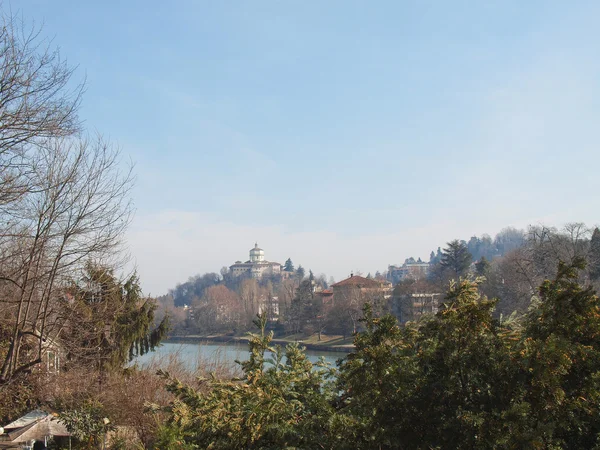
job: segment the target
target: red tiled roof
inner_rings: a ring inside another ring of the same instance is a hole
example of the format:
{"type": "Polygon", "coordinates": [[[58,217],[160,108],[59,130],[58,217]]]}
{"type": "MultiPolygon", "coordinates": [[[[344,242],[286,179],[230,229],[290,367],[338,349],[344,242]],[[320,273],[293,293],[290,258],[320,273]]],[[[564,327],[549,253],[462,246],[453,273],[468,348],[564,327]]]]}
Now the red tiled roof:
{"type": "Polygon", "coordinates": [[[349,287],[353,286],[361,288],[379,288],[383,285],[381,282],[363,277],[355,275],[332,285],[332,287],[349,287]]]}

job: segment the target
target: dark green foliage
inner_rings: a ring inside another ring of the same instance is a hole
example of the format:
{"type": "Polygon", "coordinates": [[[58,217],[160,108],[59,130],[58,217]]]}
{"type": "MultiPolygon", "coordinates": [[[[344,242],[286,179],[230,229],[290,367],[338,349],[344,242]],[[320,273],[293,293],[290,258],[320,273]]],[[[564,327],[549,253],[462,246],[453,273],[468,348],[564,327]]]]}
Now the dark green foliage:
{"type": "Polygon", "coordinates": [[[472,261],[472,257],[468,250],[466,243],[464,241],[454,240],[447,244],[447,246],[443,251],[440,263],[442,267],[451,271],[456,277],[463,276],[469,268],[472,261]]]}
{"type": "Polygon", "coordinates": [[[305,270],[301,265],[297,267],[296,274],[296,275],[299,280],[303,280],[305,276],[305,270]]]}
{"type": "Polygon", "coordinates": [[[291,259],[289,258],[285,261],[284,265],[283,270],[290,272],[294,272],[295,270],[294,266],[291,259]]]}
{"type": "Polygon", "coordinates": [[[152,299],[143,297],[137,275],[132,275],[123,283],[116,278],[111,270],[97,266],[88,266],[84,280],[73,285],[69,290],[72,300],[65,304],[74,318],[74,326],[65,331],[64,338],[69,360],[72,365],[92,363],[99,368],[110,369],[119,369],[137,355],[142,355],[154,349],[166,335],[168,327],[168,315],[163,319],[157,328],[152,329],[156,305],[152,299]]]}
{"type": "Polygon", "coordinates": [[[479,261],[475,263],[475,268],[477,275],[481,276],[485,276],[487,275],[489,271],[491,266],[489,262],[483,255],[479,261]]]}
{"type": "Polygon", "coordinates": [[[585,267],[583,259],[577,258],[571,266],[560,263],[556,280],[544,282],[540,288],[541,303],[526,317],[523,347],[525,354],[523,363],[527,376],[525,380],[523,402],[530,410],[526,420],[531,433],[546,445],[572,449],[591,448],[597,445],[600,427],[600,301],[593,291],[578,284],[578,271],[585,267]]]}
{"type": "Polygon", "coordinates": [[[92,402],[84,404],[81,408],[74,410],[70,410],[60,414],[60,420],[66,427],[73,437],[74,442],[72,447],[76,449],[90,449],[99,448],[105,441],[106,437],[106,433],[115,429],[113,425],[100,404],[92,402]]]}
{"type": "Polygon", "coordinates": [[[365,310],[365,331],[358,334],[355,340],[356,350],[340,367],[340,385],[345,403],[344,410],[356,425],[354,438],[361,448],[373,448],[374,443],[382,448],[482,448],[493,433],[498,431],[496,420],[502,407],[510,402],[510,379],[503,365],[508,358],[508,348],[501,344],[502,331],[490,316],[494,303],[480,298],[475,284],[465,281],[451,288],[445,305],[436,317],[416,327],[399,328],[392,317],[374,318],[368,309],[365,310]]]}
{"type": "Polygon", "coordinates": [[[314,300],[313,286],[310,280],[307,279],[300,282],[300,284],[296,290],[294,297],[291,302],[289,310],[289,320],[292,326],[292,331],[295,333],[301,332],[305,323],[315,315],[313,310],[316,306],[314,300]]]}

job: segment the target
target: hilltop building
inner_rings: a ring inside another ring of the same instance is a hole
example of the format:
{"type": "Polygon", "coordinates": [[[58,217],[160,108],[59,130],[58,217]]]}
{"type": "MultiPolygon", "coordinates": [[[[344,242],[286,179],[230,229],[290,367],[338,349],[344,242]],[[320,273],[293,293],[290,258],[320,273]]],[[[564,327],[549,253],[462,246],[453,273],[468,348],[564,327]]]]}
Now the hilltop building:
{"type": "Polygon", "coordinates": [[[264,250],[258,247],[256,242],[254,248],[250,249],[249,254],[249,260],[244,263],[237,261],[232,265],[230,267],[230,271],[233,276],[249,275],[253,278],[260,278],[264,275],[277,275],[281,273],[281,263],[266,261],[264,257],[264,250]]]}

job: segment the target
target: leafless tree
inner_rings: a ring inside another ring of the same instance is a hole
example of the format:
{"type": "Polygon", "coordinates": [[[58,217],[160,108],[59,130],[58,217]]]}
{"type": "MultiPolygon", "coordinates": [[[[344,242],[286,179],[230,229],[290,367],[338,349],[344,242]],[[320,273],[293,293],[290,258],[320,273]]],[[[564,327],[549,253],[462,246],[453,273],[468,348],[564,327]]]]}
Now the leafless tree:
{"type": "Polygon", "coordinates": [[[70,136],[81,130],[77,113],[85,84],[72,84],[74,68],[70,67],[57,50],[51,48],[51,43],[41,38],[39,28],[29,26],[16,15],[10,15],[0,11],[0,206],[11,202],[20,197],[29,187],[28,182],[31,166],[28,162],[32,152],[36,153],[36,145],[49,138],[70,136]]]}
{"type": "Polygon", "coordinates": [[[93,141],[69,138],[57,138],[36,144],[36,154],[30,160],[27,192],[18,199],[16,207],[6,209],[0,216],[1,223],[6,225],[0,232],[0,305],[11,312],[5,316],[3,327],[10,323],[10,343],[0,371],[0,382],[7,382],[16,375],[27,370],[41,361],[45,345],[55,342],[69,319],[64,313],[65,309],[57,307],[65,296],[64,287],[80,273],[86,263],[95,262],[115,264],[118,256],[122,254],[121,240],[131,217],[132,207],[129,198],[132,181],[131,171],[121,171],[119,152],[99,138],[93,141]]]}
{"type": "MultiPolygon", "coordinates": [[[[514,310],[524,312],[529,306],[531,301],[537,294],[539,285],[546,279],[551,279],[555,277],[557,268],[560,261],[570,263],[578,257],[588,258],[592,230],[581,223],[569,223],[560,229],[539,225],[529,227],[524,245],[509,252],[500,259],[493,261],[486,281],[483,285],[484,291],[488,296],[499,298],[497,312],[504,314],[511,314],[514,310]]],[[[582,271],[581,276],[585,277],[586,273],[582,271]]]]}
{"type": "Polygon", "coordinates": [[[84,88],[84,83],[73,83],[74,68],[68,65],[50,41],[42,38],[38,27],[28,25],[18,16],[0,11],[0,335],[7,346],[1,351],[0,383],[6,383],[20,373],[28,371],[41,360],[44,347],[53,344],[69,319],[64,311],[69,309],[56,307],[65,297],[64,287],[89,260],[105,263],[120,254],[120,240],[131,216],[132,209],[128,199],[132,181],[131,170],[121,170],[118,152],[100,138],[92,140],[76,137],[81,131],[81,124],[77,114],[84,88]]]}

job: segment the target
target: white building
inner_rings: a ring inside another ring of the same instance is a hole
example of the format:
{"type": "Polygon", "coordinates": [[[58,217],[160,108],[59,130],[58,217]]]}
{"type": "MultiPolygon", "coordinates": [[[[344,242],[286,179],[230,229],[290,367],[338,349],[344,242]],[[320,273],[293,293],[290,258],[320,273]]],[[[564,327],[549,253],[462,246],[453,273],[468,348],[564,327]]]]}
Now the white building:
{"type": "Polygon", "coordinates": [[[264,275],[272,275],[281,273],[281,264],[274,262],[269,262],[264,259],[264,250],[258,247],[256,242],[254,248],[250,249],[249,254],[250,259],[244,263],[238,261],[230,266],[230,272],[235,276],[239,276],[249,274],[254,278],[260,278],[264,275]]]}

